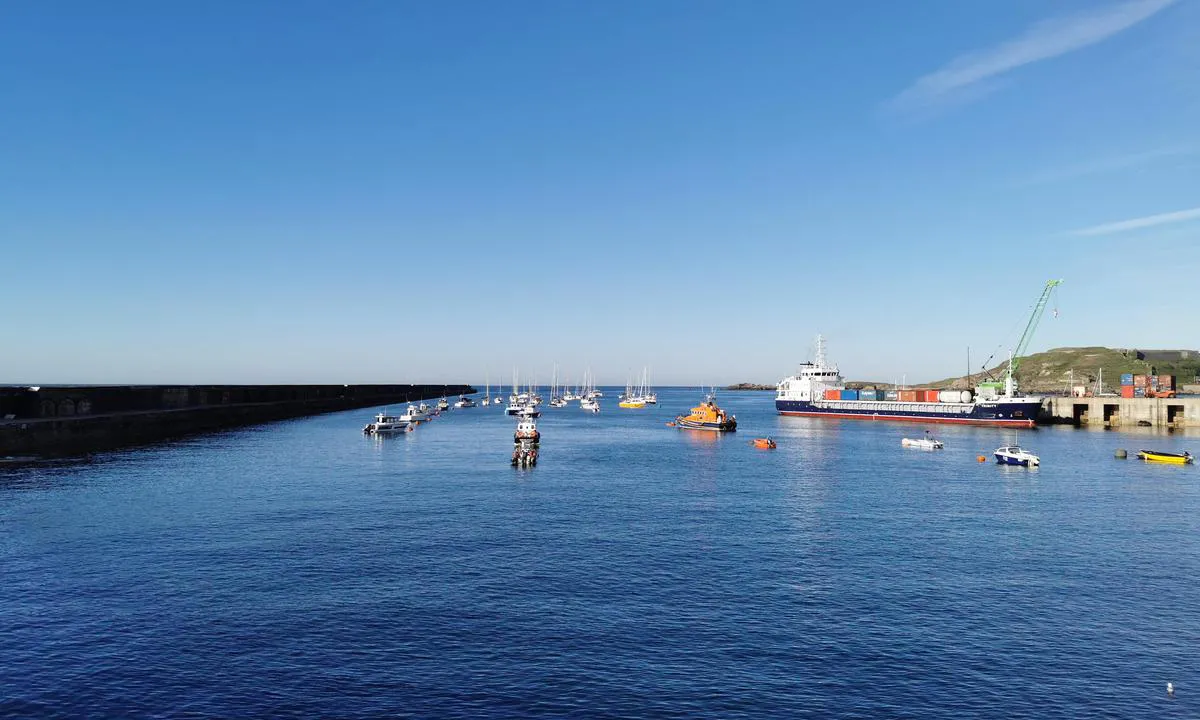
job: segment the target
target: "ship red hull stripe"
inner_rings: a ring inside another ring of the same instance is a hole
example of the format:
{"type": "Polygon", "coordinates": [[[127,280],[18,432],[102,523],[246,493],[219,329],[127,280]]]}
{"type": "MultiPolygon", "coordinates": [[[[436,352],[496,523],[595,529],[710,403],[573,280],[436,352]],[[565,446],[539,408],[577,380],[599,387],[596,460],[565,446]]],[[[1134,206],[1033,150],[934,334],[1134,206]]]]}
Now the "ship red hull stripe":
{"type": "Polygon", "coordinates": [[[982,419],[938,417],[905,416],[877,414],[822,412],[786,411],[780,410],[778,414],[792,416],[819,417],[830,417],[863,420],[878,420],[946,424],[982,425],[989,426],[1010,426],[1033,427],[1036,422],[1026,419],[982,419]]]}

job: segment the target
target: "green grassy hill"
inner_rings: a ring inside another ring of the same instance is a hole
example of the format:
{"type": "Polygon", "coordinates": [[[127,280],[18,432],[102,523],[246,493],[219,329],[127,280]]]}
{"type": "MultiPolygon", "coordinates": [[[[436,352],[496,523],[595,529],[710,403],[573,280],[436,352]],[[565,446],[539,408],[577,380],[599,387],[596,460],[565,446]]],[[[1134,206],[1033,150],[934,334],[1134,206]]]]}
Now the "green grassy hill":
{"type": "MultiPolygon", "coordinates": [[[[1190,383],[1200,371],[1200,352],[1192,352],[1188,359],[1160,360],[1139,360],[1137,350],[1121,350],[1103,347],[1083,347],[1079,348],[1058,348],[1024,357],[1018,365],[1017,380],[1021,390],[1028,392],[1045,392],[1066,391],[1071,381],[1072,370],[1074,385],[1093,385],[1102,369],[1105,389],[1119,388],[1121,373],[1177,375],[1179,383],[1190,383]]],[[[971,388],[987,377],[983,374],[974,374],[968,377],[949,378],[919,386],[934,388],[971,388]]],[[[994,379],[1003,379],[1007,365],[1007,360],[989,371],[994,379]]],[[[1155,351],[1144,351],[1152,356],[1155,351]]]]}

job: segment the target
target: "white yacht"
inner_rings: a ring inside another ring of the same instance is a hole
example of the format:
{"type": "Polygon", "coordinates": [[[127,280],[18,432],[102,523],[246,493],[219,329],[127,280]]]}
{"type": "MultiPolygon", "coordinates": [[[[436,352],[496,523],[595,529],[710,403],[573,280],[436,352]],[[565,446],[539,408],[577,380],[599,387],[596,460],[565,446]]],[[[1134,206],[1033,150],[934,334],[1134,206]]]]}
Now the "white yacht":
{"type": "Polygon", "coordinates": [[[369,423],[364,427],[363,432],[367,434],[379,434],[400,433],[407,432],[410,427],[410,422],[404,419],[400,416],[395,416],[380,412],[376,416],[373,422],[369,423]]]}
{"type": "Polygon", "coordinates": [[[454,405],[454,407],[459,408],[468,408],[477,406],[473,399],[469,398],[465,396],[460,396],[460,398],[454,405]]]}
{"type": "Polygon", "coordinates": [[[1040,458],[1034,454],[1025,450],[1018,446],[1013,445],[1011,446],[1001,447],[994,451],[994,456],[998,464],[1015,465],[1029,467],[1036,467],[1040,465],[1040,458]]]}
{"type": "Polygon", "coordinates": [[[407,423],[413,424],[429,419],[429,412],[427,406],[422,403],[420,406],[409,404],[406,409],[405,413],[402,414],[399,419],[407,423]]]}

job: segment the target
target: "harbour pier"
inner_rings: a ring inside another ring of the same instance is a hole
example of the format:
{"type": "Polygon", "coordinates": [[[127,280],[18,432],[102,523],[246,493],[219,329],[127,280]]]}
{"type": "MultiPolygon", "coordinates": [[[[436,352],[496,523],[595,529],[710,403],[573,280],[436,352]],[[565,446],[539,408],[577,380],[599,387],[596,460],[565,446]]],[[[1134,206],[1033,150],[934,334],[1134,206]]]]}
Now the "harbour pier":
{"type": "Polygon", "coordinates": [[[1050,424],[1072,424],[1076,426],[1114,428],[1140,426],[1173,429],[1200,428],[1200,397],[1154,398],[1099,397],[1048,397],[1043,404],[1041,421],[1050,424]]]}
{"type": "Polygon", "coordinates": [[[201,386],[88,386],[0,387],[0,458],[69,456],[159,441],[164,439],[273,421],[350,409],[402,403],[478,392],[470,385],[209,385],[201,386]]]}

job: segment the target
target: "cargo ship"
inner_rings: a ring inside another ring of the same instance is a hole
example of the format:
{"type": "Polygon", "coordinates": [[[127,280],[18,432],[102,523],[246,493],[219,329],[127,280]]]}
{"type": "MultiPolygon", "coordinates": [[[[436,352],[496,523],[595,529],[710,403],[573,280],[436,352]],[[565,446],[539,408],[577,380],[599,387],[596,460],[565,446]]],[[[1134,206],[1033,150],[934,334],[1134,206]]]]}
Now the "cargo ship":
{"type": "Polygon", "coordinates": [[[815,361],[802,363],[797,374],[786,378],[777,385],[776,408],[781,415],[982,425],[1013,427],[1030,427],[1035,426],[1042,402],[1040,397],[1016,396],[1011,372],[1004,382],[983,382],[974,390],[858,390],[846,388],[837,366],[826,363],[823,338],[818,335],[815,361]]]}

